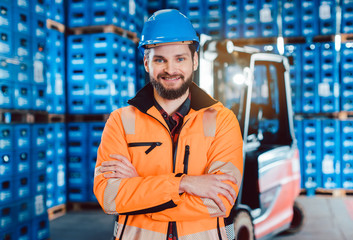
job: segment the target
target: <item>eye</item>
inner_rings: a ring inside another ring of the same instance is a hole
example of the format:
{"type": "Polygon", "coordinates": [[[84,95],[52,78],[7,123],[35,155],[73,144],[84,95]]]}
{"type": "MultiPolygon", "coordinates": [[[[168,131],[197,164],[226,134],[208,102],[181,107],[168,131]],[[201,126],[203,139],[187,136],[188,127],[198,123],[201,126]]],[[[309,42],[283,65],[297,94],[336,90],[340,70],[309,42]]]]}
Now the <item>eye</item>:
{"type": "Polygon", "coordinates": [[[154,60],[154,62],[159,63],[163,63],[164,61],[164,59],[163,59],[158,58],[154,60]]]}
{"type": "Polygon", "coordinates": [[[180,62],[185,60],[185,58],[183,57],[179,57],[177,60],[180,62]]]}

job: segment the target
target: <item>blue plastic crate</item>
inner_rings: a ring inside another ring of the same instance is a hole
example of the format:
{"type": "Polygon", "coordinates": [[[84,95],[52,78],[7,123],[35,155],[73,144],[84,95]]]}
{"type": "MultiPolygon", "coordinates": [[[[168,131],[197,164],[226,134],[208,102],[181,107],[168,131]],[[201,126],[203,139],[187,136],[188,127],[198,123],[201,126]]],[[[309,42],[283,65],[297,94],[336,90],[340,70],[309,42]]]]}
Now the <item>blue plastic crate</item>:
{"type": "Polygon", "coordinates": [[[298,10],[300,7],[300,1],[298,0],[283,0],[282,3],[282,18],[283,36],[286,37],[293,37],[300,36],[301,34],[301,27],[300,20],[297,16],[298,12],[298,10]]]}
{"type": "Polygon", "coordinates": [[[0,180],[0,206],[6,203],[12,202],[14,199],[14,183],[12,177],[1,177],[0,180]]]}
{"type": "Polygon", "coordinates": [[[319,30],[320,35],[332,35],[336,34],[336,1],[334,0],[319,0],[320,7],[319,8],[319,26],[320,32],[319,30]]]}
{"type": "Polygon", "coordinates": [[[32,124],[31,127],[31,133],[33,141],[31,142],[32,144],[32,149],[41,148],[45,148],[47,145],[47,124],[32,124]]]}
{"type": "Polygon", "coordinates": [[[37,217],[47,216],[46,199],[46,194],[42,193],[36,195],[31,198],[31,204],[32,210],[31,210],[33,214],[32,216],[32,220],[36,218],[37,217]]]}
{"type": "Polygon", "coordinates": [[[31,169],[31,157],[30,150],[28,149],[19,149],[14,151],[14,160],[15,164],[14,167],[14,171],[15,175],[20,175],[29,173],[31,169]]]}
{"type": "Polygon", "coordinates": [[[67,132],[69,141],[72,140],[82,140],[87,139],[87,123],[81,122],[76,123],[76,122],[74,123],[68,123],[67,128],[67,132]]]}
{"type": "Polygon", "coordinates": [[[38,84],[33,84],[32,87],[32,102],[33,104],[32,109],[36,110],[40,110],[45,111],[46,109],[47,96],[46,95],[46,85],[38,84]]]}
{"type": "Polygon", "coordinates": [[[13,124],[14,140],[14,146],[15,150],[29,149],[30,148],[31,134],[30,125],[28,124],[13,124]]]}
{"type": "Polygon", "coordinates": [[[31,168],[32,172],[34,172],[44,170],[46,169],[46,148],[37,148],[39,147],[32,149],[31,161],[32,159],[32,164],[31,168]]]}
{"type": "Polygon", "coordinates": [[[51,123],[47,124],[46,134],[48,136],[46,136],[48,144],[49,143],[55,143],[56,139],[57,141],[56,137],[55,126],[57,124],[53,123],[51,123]]]}
{"type": "Polygon", "coordinates": [[[51,0],[50,9],[50,19],[52,19],[57,22],[65,24],[65,18],[64,1],[62,0],[51,0]]]}
{"type": "Polygon", "coordinates": [[[19,109],[30,109],[32,106],[32,84],[16,83],[14,85],[14,108],[19,109]]]}
{"type": "Polygon", "coordinates": [[[0,157],[0,177],[7,176],[12,176],[14,173],[14,155],[13,151],[7,150],[1,150],[0,157]]]}
{"type": "Polygon", "coordinates": [[[5,29],[11,29],[13,23],[12,22],[12,15],[13,13],[11,3],[3,2],[1,2],[0,5],[0,28],[5,29]]]}
{"type": "Polygon", "coordinates": [[[25,10],[30,11],[30,4],[31,0],[15,0],[13,4],[15,5],[12,5],[16,8],[24,9],[25,10]]]}
{"type": "Polygon", "coordinates": [[[64,188],[58,188],[56,192],[56,205],[65,204],[66,204],[67,200],[67,192],[66,187],[64,188]]]}
{"type": "Polygon", "coordinates": [[[320,57],[319,46],[318,44],[312,44],[314,43],[310,44],[303,44],[302,49],[302,70],[303,84],[304,86],[308,84],[317,84],[319,81],[320,68],[319,66],[320,62],[319,55],[320,57]]]}
{"type": "MultiPolygon", "coordinates": [[[[87,150],[87,139],[70,139],[68,143],[68,154],[69,156],[74,155],[85,155],[87,150]]],[[[70,166],[70,163],[69,164],[70,166]]]]}
{"type": "Polygon", "coordinates": [[[14,15],[14,28],[16,33],[27,34],[25,35],[30,35],[31,27],[30,13],[24,9],[20,8],[15,8],[14,15]]]}
{"type": "Polygon", "coordinates": [[[44,16],[38,15],[34,15],[34,17],[32,20],[32,30],[34,33],[34,35],[33,36],[41,39],[44,38],[46,38],[47,34],[46,21],[46,17],[44,16]]]}
{"type": "MultiPolygon", "coordinates": [[[[37,72],[40,71],[42,69],[44,69],[43,65],[46,58],[47,53],[46,48],[46,43],[45,39],[39,38],[33,38],[32,41],[32,47],[33,61],[40,61],[44,62],[40,65],[36,72],[36,62],[34,62],[34,76],[40,74],[44,76],[44,73],[40,72],[37,72]]],[[[42,80],[41,82],[43,82],[42,80]]]]}
{"type": "Polygon", "coordinates": [[[32,205],[31,198],[27,198],[22,200],[17,201],[14,203],[15,207],[15,211],[16,221],[18,224],[24,223],[31,220],[32,216],[32,205]]]}
{"type": "Polygon", "coordinates": [[[338,73],[339,72],[338,67],[338,57],[337,53],[335,49],[334,43],[323,43],[320,48],[321,52],[320,64],[321,68],[321,78],[320,76],[321,82],[333,83],[334,82],[339,82],[338,73]]]}
{"type": "Polygon", "coordinates": [[[56,123],[54,124],[56,137],[57,142],[66,141],[66,127],[65,123],[56,123]]]}
{"type": "Polygon", "coordinates": [[[71,0],[68,2],[68,6],[70,6],[68,10],[68,25],[70,28],[75,27],[89,26],[90,22],[89,9],[87,6],[91,5],[90,4],[88,0],[80,0],[74,1],[76,0],[71,0]]]}
{"type": "Polygon", "coordinates": [[[88,197],[87,186],[81,185],[73,185],[68,187],[68,200],[71,202],[86,202],[88,201],[88,197]]]}
{"type": "Polygon", "coordinates": [[[33,61],[31,60],[25,60],[27,61],[22,61],[18,64],[20,65],[15,65],[13,66],[14,72],[14,80],[20,83],[32,83],[33,81],[33,61]]]}
{"type": "Polygon", "coordinates": [[[340,104],[339,99],[340,91],[339,89],[340,87],[338,83],[320,83],[318,87],[318,93],[320,97],[320,108],[321,108],[320,112],[336,112],[340,111],[340,104]]]}
{"type": "Polygon", "coordinates": [[[83,96],[77,96],[69,95],[68,100],[68,107],[69,105],[68,112],[71,114],[88,114],[89,112],[89,99],[87,95],[83,96]]]}
{"type": "Polygon", "coordinates": [[[15,219],[14,221],[15,212],[14,205],[12,204],[7,204],[5,205],[0,205],[0,232],[2,232],[10,228],[16,224],[15,219]]]}
{"type": "Polygon", "coordinates": [[[277,16],[278,14],[278,1],[272,0],[260,0],[259,5],[260,11],[259,9],[260,30],[260,36],[265,37],[274,37],[278,36],[277,16]]]}
{"type": "Polygon", "coordinates": [[[14,227],[10,227],[5,230],[2,230],[0,233],[0,239],[17,239],[15,233],[14,227]]]}
{"type": "Polygon", "coordinates": [[[15,176],[13,180],[14,184],[15,187],[13,188],[15,189],[14,194],[14,200],[21,200],[26,199],[32,196],[33,192],[31,183],[36,179],[34,179],[28,174],[22,174],[18,176],[15,176]]]}
{"type": "Polygon", "coordinates": [[[347,0],[345,0],[341,2],[341,24],[341,32],[344,33],[353,33],[353,10],[351,1],[347,0]]]}
{"type": "Polygon", "coordinates": [[[33,16],[39,15],[42,16],[46,16],[46,12],[47,6],[46,7],[47,1],[43,0],[31,0],[30,3],[31,9],[33,13],[33,16]]]}
{"type": "Polygon", "coordinates": [[[1,58],[0,56],[0,77],[1,81],[6,82],[12,82],[15,74],[14,75],[13,66],[6,61],[6,58],[1,58]]]}
{"type": "Polygon", "coordinates": [[[345,43],[344,42],[341,46],[341,63],[342,79],[342,83],[346,84],[351,83],[353,83],[353,75],[350,74],[352,74],[353,62],[353,56],[352,58],[353,50],[353,43],[349,42],[345,43]]]}
{"type": "Polygon", "coordinates": [[[301,3],[301,26],[302,34],[303,36],[312,37],[318,35],[319,31],[318,15],[317,0],[302,0],[301,3]]]}
{"type": "Polygon", "coordinates": [[[93,25],[106,25],[113,24],[120,27],[121,23],[120,22],[122,18],[120,10],[120,6],[122,3],[115,0],[113,1],[96,1],[92,3],[92,5],[91,12],[89,12],[90,18],[90,24],[93,25]]]}
{"type": "Polygon", "coordinates": [[[32,179],[32,190],[34,195],[43,194],[47,193],[46,192],[46,169],[43,169],[45,170],[33,172],[31,177],[32,179]]]}
{"type": "Polygon", "coordinates": [[[14,103],[13,103],[15,88],[14,84],[10,82],[6,82],[0,81],[0,108],[4,108],[7,109],[12,108],[14,107],[14,103]]]}
{"type": "Polygon", "coordinates": [[[7,150],[12,151],[14,146],[14,130],[13,125],[7,124],[0,124],[0,148],[1,152],[5,150],[7,150]]]}
{"type": "Polygon", "coordinates": [[[317,175],[311,175],[309,176],[304,176],[303,179],[303,184],[305,188],[307,191],[307,195],[310,196],[314,195],[315,193],[315,189],[319,187],[321,187],[321,177],[317,175]]]}
{"type": "Polygon", "coordinates": [[[330,175],[325,174],[323,177],[322,187],[326,189],[337,189],[342,187],[341,180],[341,176],[339,175],[334,174],[330,175]]]}
{"type": "Polygon", "coordinates": [[[15,55],[19,57],[20,59],[25,60],[27,61],[31,59],[32,55],[32,41],[30,36],[26,34],[22,34],[18,33],[16,34],[16,38],[14,38],[14,49],[15,55]]]}
{"type": "Polygon", "coordinates": [[[318,94],[318,90],[316,86],[314,85],[305,85],[302,90],[302,112],[307,113],[318,113],[320,110],[320,99],[318,94]]]}
{"type": "Polygon", "coordinates": [[[88,175],[86,171],[82,171],[82,166],[81,169],[69,169],[68,173],[68,184],[70,189],[72,187],[70,186],[77,185],[86,186],[88,183],[88,175]]]}
{"type": "Polygon", "coordinates": [[[32,239],[32,223],[28,221],[28,222],[23,223],[14,227],[15,231],[15,239],[22,240],[28,240],[32,239]]]}
{"type": "Polygon", "coordinates": [[[47,215],[39,217],[33,219],[32,226],[32,230],[33,230],[32,234],[32,238],[34,239],[41,240],[45,240],[49,239],[50,235],[49,221],[47,215]]]}
{"type": "Polygon", "coordinates": [[[10,30],[0,29],[0,54],[1,56],[12,57],[13,51],[13,34],[10,30]]]}

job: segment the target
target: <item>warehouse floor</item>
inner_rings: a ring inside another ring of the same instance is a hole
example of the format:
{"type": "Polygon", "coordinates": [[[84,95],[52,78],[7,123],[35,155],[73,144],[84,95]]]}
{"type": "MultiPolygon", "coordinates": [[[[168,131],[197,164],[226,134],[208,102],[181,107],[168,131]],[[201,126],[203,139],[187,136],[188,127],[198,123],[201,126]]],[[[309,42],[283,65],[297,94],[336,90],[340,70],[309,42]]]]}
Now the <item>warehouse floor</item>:
{"type": "MultiPolygon", "coordinates": [[[[306,221],[301,232],[297,234],[288,236],[279,236],[274,239],[278,240],[313,240],[317,239],[324,240],[349,240],[353,239],[353,197],[332,197],[322,196],[308,197],[300,196],[298,201],[303,204],[306,214],[306,221]]],[[[105,215],[101,210],[88,210],[86,211],[69,211],[66,215],[50,221],[51,240],[110,240],[113,230],[113,217],[105,215]]]]}

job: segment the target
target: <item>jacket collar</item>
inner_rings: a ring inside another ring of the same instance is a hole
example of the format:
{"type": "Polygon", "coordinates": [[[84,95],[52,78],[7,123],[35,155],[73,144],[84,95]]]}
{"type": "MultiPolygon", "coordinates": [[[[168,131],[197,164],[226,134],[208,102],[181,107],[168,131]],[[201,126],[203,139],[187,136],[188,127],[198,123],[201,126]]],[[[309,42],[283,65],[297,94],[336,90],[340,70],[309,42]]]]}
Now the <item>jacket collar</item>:
{"type": "MultiPolygon", "coordinates": [[[[129,100],[128,99],[128,104],[134,106],[140,110],[141,112],[146,113],[150,108],[154,106],[153,95],[153,87],[151,83],[149,83],[139,91],[138,92],[135,97],[129,100]]],[[[191,106],[190,104],[191,109],[195,110],[197,111],[201,109],[210,107],[218,102],[219,101],[217,101],[211,97],[203,90],[194,83],[192,83],[190,87],[191,97],[191,106]]]]}

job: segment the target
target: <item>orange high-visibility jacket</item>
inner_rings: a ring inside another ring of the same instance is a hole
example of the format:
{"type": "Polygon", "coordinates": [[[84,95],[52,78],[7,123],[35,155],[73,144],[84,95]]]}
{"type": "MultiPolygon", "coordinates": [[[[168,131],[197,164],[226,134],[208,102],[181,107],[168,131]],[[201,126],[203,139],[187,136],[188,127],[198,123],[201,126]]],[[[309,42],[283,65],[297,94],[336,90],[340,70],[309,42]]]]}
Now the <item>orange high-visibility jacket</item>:
{"type": "MultiPolygon", "coordinates": [[[[228,109],[208,95],[195,84],[190,87],[191,97],[191,109],[184,119],[175,150],[173,152],[173,143],[168,126],[158,110],[153,105],[153,85],[147,84],[134,98],[129,101],[130,106],[122,108],[112,112],[105,126],[99,148],[94,179],[94,192],[105,213],[119,215],[114,230],[116,239],[139,240],[165,240],[169,222],[173,222],[179,240],[203,239],[201,240],[228,239],[222,213],[213,200],[194,196],[184,193],[179,195],[179,184],[183,174],[195,175],[228,173],[236,177],[238,185],[231,184],[238,195],[243,173],[243,166],[242,139],[238,121],[232,111],[228,109]],[[105,178],[100,170],[102,161],[111,161],[110,154],[118,154],[127,157],[135,167],[140,177],[128,178],[105,178]]],[[[225,197],[220,196],[227,209],[227,217],[232,207],[225,197]]]]}

